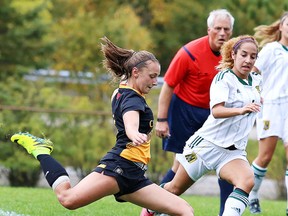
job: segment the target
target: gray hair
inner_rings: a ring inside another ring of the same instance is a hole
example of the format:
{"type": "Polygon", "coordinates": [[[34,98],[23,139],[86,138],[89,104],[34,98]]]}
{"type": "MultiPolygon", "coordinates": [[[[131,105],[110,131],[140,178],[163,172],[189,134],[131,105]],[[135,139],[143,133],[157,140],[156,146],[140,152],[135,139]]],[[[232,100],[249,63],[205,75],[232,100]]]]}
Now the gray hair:
{"type": "Polygon", "coordinates": [[[234,23],[235,19],[234,18],[228,10],[224,9],[219,9],[211,11],[207,20],[207,26],[210,28],[212,28],[214,24],[215,18],[218,16],[225,18],[226,18],[226,17],[230,19],[231,27],[231,31],[233,28],[234,23]]]}

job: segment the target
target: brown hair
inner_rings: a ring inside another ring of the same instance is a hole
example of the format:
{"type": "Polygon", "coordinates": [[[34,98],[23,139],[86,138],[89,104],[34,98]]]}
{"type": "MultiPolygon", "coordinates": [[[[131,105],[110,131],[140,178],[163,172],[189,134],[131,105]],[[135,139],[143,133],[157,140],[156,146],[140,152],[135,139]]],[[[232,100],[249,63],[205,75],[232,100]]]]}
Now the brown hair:
{"type": "Polygon", "coordinates": [[[223,70],[229,68],[233,68],[234,64],[234,60],[232,57],[232,52],[234,52],[236,54],[243,43],[250,42],[254,43],[258,50],[258,44],[256,40],[253,36],[247,35],[243,35],[236,37],[232,38],[223,44],[220,51],[221,53],[222,59],[217,67],[218,70],[223,70]]]}
{"type": "Polygon", "coordinates": [[[140,69],[147,66],[147,61],[150,60],[159,63],[159,62],[153,54],[149,52],[144,50],[136,52],[134,50],[121,48],[113,44],[107,37],[104,37],[100,39],[106,44],[101,44],[101,50],[103,53],[105,58],[103,62],[104,68],[105,68],[117,79],[125,80],[129,78],[131,74],[133,67],[140,69]]]}
{"type": "Polygon", "coordinates": [[[259,46],[262,47],[269,42],[278,41],[281,39],[281,32],[279,29],[280,25],[282,25],[285,19],[288,18],[288,12],[284,12],[280,19],[276,21],[270,25],[261,25],[254,28],[255,33],[254,36],[258,41],[259,39],[259,46]]]}

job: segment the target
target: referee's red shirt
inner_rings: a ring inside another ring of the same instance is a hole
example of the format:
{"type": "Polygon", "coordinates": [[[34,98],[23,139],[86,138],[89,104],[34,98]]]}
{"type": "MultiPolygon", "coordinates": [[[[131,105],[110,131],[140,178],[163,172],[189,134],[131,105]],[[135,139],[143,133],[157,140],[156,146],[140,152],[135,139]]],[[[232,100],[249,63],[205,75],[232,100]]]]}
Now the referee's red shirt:
{"type": "Polygon", "coordinates": [[[174,57],[164,77],[165,82],[170,86],[174,88],[174,93],[181,99],[187,103],[198,107],[205,108],[209,108],[210,93],[209,92],[211,83],[213,79],[217,72],[216,67],[221,59],[220,55],[215,55],[210,48],[208,40],[208,35],[190,42],[180,49],[174,57]]]}

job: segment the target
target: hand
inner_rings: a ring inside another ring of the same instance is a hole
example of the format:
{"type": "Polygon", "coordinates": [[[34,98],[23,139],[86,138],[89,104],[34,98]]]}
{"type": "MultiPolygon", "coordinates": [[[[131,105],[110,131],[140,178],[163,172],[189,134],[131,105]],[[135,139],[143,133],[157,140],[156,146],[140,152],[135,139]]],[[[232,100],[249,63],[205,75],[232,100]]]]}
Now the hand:
{"type": "Polygon", "coordinates": [[[261,105],[253,102],[253,103],[248,104],[242,108],[243,110],[242,109],[242,114],[244,114],[249,113],[249,114],[253,112],[259,112],[261,107],[261,105]]]}
{"type": "Polygon", "coordinates": [[[170,137],[170,134],[168,122],[167,121],[165,122],[157,122],[155,127],[156,133],[157,136],[161,138],[166,138],[170,137]]]}
{"type": "Polygon", "coordinates": [[[148,137],[146,134],[142,133],[138,133],[140,132],[136,133],[135,133],[131,140],[132,140],[133,144],[136,146],[138,146],[142,144],[147,142],[148,141],[148,137]]]}

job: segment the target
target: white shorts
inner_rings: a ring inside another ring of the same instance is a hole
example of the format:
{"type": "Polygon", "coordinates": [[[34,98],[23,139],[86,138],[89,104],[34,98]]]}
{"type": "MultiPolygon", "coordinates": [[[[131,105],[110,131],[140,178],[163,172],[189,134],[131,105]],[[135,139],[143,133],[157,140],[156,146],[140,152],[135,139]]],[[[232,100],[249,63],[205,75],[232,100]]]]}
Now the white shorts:
{"type": "MultiPolygon", "coordinates": [[[[215,145],[208,141],[203,139],[200,143],[192,148],[192,149],[188,147],[187,142],[182,154],[176,154],[176,158],[184,168],[192,180],[196,181],[209,171],[215,170],[218,177],[221,169],[224,165],[231,161],[235,159],[240,159],[244,160],[248,162],[246,156],[247,154],[245,150],[228,150],[222,147],[215,145]]],[[[196,135],[195,138],[200,137],[196,135]]],[[[195,139],[188,139],[192,141],[195,139]]]]}
{"type": "Polygon", "coordinates": [[[257,133],[258,139],[260,139],[272,136],[277,136],[282,139],[284,143],[288,143],[288,101],[281,102],[275,103],[264,103],[256,121],[257,123],[257,133]]]}

